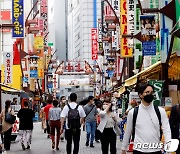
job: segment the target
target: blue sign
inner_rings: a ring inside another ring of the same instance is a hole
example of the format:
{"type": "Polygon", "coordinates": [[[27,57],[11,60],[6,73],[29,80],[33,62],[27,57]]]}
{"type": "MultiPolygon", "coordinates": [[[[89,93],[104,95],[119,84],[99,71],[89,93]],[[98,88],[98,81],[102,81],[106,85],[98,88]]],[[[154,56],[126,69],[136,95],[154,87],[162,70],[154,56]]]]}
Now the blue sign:
{"type": "Polygon", "coordinates": [[[14,26],[12,30],[12,37],[17,38],[23,38],[24,36],[24,0],[12,0],[12,24],[14,24],[14,26]]]}
{"type": "Polygon", "coordinates": [[[155,15],[142,15],[140,16],[141,26],[141,33],[142,47],[143,55],[145,56],[156,55],[156,30],[155,15]]]}

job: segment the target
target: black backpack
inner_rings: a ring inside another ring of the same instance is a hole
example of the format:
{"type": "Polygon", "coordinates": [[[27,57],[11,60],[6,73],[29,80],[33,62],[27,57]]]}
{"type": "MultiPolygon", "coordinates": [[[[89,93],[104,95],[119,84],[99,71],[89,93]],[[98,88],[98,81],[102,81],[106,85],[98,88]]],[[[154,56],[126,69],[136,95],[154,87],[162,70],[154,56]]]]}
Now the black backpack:
{"type": "MultiPolygon", "coordinates": [[[[134,108],[133,117],[133,124],[132,137],[132,141],[134,141],[135,133],[135,129],[137,116],[138,114],[139,106],[137,106],[134,108]]],[[[154,105],[154,108],[159,121],[160,131],[160,142],[162,138],[162,131],[161,126],[162,128],[161,116],[158,106],[154,105]]]]}
{"type": "Polygon", "coordinates": [[[68,128],[71,129],[79,129],[80,127],[80,117],[78,109],[79,105],[78,105],[73,109],[71,108],[69,104],[67,104],[68,108],[69,108],[68,115],[68,128]]]}

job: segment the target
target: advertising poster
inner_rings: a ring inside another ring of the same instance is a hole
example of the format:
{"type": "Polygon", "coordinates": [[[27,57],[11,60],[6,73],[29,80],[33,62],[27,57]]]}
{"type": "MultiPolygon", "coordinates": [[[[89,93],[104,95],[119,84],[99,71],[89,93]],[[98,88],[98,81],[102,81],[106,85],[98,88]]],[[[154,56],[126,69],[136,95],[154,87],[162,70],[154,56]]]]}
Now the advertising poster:
{"type": "Polygon", "coordinates": [[[13,26],[12,33],[12,37],[15,38],[23,38],[24,36],[24,0],[12,0],[12,24],[16,25],[15,26],[14,28],[13,26]]]}
{"type": "Polygon", "coordinates": [[[102,23],[100,18],[98,21],[98,42],[99,46],[98,50],[100,53],[103,52],[103,48],[102,37],[102,23]]]}
{"type": "Polygon", "coordinates": [[[4,52],[4,58],[5,72],[4,71],[5,75],[5,84],[12,84],[12,70],[13,60],[13,56],[12,52],[4,52]]]}
{"type": "Polygon", "coordinates": [[[38,71],[37,67],[30,67],[30,78],[32,78],[37,79],[38,77],[38,71]]]}
{"type": "Polygon", "coordinates": [[[43,49],[44,47],[44,43],[43,36],[35,36],[34,39],[34,48],[37,49],[43,49]]]}
{"type": "MultiPolygon", "coordinates": [[[[121,28],[120,26],[121,30],[121,35],[124,36],[122,35],[127,35],[127,0],[121,0],[121,10],[120,8],[121,12],[120,10],[121,16],[120,24],[121,28]]],[[[133,52],[132,48],[129,48],[128,45],[127,37],[122,37],[124,38],[120,37],[122,38],[121,41],[121,57],[131,57],[133,56],[132,52],[133,52]]]]}
{"type": "Polygon", "coordinates": [[[145,56],[156,55],[156,34],[155,15],[141,15],[140,17],[141,29],[141,33],[142,47],[143,55],[145,56]]]}
{"type": "Polygon", "coordinates": [[[48,89],[52,89],[53,87],[53,74],[48,74],[47,76],[47,80],[48,82],[47,87],[48,89]]]}

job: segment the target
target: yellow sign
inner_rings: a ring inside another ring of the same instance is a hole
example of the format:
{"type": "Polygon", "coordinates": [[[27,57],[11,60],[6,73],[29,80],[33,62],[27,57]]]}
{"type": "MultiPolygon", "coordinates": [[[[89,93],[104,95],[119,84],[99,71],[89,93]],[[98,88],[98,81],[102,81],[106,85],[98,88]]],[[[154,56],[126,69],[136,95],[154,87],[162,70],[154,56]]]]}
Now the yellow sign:
{"type": "MultiPolygon", "coordinates": [[[[126,35],[127,33],[127,1],[125,0],[121,0],[121,10],[120,8],[121,12],[120,11],[121,15],[120,24],[121,28],[121,35],[126,35]]],[[[131,57],[133,56],[132,52],[133,52],[132,48],[130,48],[128,47],[128,43],[127,38],[122,38],[121,41],[121,57],[131,57]]]]}
{"type": "Polygon", "coordinates": [[[43,58],[42,57],[38,59],[38,78],[39,78],[43,79],[44,77],[44,67],[43,58]]]}
{"type": "Polygon", "coordinates": [[[34,37],[34,48],[37,49],[43,49],[44,45],[44,43],[43,36],[38,36],[34,37]]]}

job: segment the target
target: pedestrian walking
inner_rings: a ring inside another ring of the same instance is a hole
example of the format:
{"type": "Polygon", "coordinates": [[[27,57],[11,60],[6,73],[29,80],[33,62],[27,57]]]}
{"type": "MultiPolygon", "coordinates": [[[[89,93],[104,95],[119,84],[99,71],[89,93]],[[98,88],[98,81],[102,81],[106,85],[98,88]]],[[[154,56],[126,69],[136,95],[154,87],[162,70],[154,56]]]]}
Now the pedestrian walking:
{"type": "Polygon", "coordinates": [[[47,138],[50,138],[50,132],[49,119],[49,111],[51,107],[53,107],[52,103],[52,99],[50,97],[47,101],[47,105],[44,107],[44,111],[46,115],[46,122],[47,134],[48,134],[47,138]]]}
{"type": "MultiPolygon", "coordinates": [[[[66,104],[66,97],[65,96],[61,96],[59,106],[61,109],[62,111],[63,109],[66,104]]],[[[63,132],[60,136],[61,141],[63,141],[65,137],[65,131],[63,131],[63,132]]],[[[64,121],[63,129],[65,130],[66,126],[65,125],[66,122],[64,121]]]]}
{"type": "MultiPolygon", "coordinates": [[[[11,140],[12,124],[14,123],[12,123],[8,121],[7,122],[7,117],[10,117],[8,116],[13,115],[14,118],[15,116],[14,110],[11,107],[11,102],[10,100],[6,100],[5,103],[5,109],[3,109],[0,115],[0,116],[2,123],[2,133],[4,133],[4,148],[7,152],[8,151],[10,150],[11,140]]],[[[15,122],[15,118],[13,121],[15,122]]]]}
{"type": "Polygon", "coordinates": [[[44,107],[46,106],[46,103],[44,103],[43,102],[42,107],[40,111],[40,112],[41,126],[44,131],[45,134],[47,130],[46,121],[46,115],[44,111],[44,107]]]}
{"type": "Polygon", "coordinates": [[[97,123],[95,134],[95,141],[99,143],[100,141],[99,142],[100,138],[100,132],[97,128],[99,126],[100,122],[100,115],[99,114],[102,108],[102,102],[99,100],[98,99],[95,103],[97,108],[98,113],[97,116],[97,123]]]}
{"type": "Polygon", "coordinates": [[[161,135],[163,131],[163,133],[165,138],[165,144],[170,138],[171,140],[171,133],[169,124],[167,116],[165,111],[162,107],[154,106],[152,102],[154,97],[154,88],[152,85],[145,83],[141,83],[138,87],[138,94],[141,100],[141,104],[138,106],[130,110],[127,117],[127,123],[124,137],[122,145],[122,154],[125,154],[128,147],[129,140],[132,133],[132,140],[134,140],[133,154],[141,154],[146,153],[161,154],[161,149],[155,148],[151,148],[151,143],[158,145],[161,139],[161,135]],[[144,146],[145,143],[148,146],[144,146]]]}
{"type": "Polygon", "coordinates": [[[86,137],[86,146],[89,146],[89,141],[90,143],[90,147],[94,147],[93,143],[95,138],[96,125],[97,115],[98,112],[95,104],[94,103],[94,98],[93,96],[89,96],[88,99],[88,103],[84,106],[84,110],[86,115],[85,119],[86,131],[87,132],[86,137]]]}
{"type": "Polygon", "coordinates": [[[63,131],[63,126],[65,118],[66,120],[66,130],[65,135],[66,133],[66,138],[67,142],[66,147],[67,154],[71,154],[72,144],[72,139],[74,143],[74,147],[73,154],[78,154],[79,150],[80,135],[81,129],[80,130],[81,125],[84,121],[84,119],[86,115],[83,108],[79,105],[76,103],[77,97],[78,96],[74,93],[71,93],[70,96],[70,102],[66,105],[65,106],[62,111],[61,116],[61,134],[63,131]]]}
{"type": "Polygon", "coordinates": [[[100,138],[101,144],[101,146],[102,154],[108,154],[109,148],[109,144],[110,146],[110,153],[112,154],[116,154],[116,130],[114,129],[116,124],[117,124],[118,120],[117,116],[112,110],[112,102],[111,104],[110,100],[107,99],[103,101],[103,104],[102,109],[99,114],[100,116],[100,123],[97,129],[101,132],[100,138]]]}
{"type": "Polygon", "coordinates": [[[29,105],[27,101],[24,101],[24,108],[20,109],[17,115],[17,116],[19,119],[19,133],[21,140],[21,145],[23,150],[28,149],[30,149],[31,139],[32,141],[33,122],[33,118],[35,117],[35,114],[33,110],[31,109],[29,109],[29,105]],[[27,145],[26,147],[24,146],[27,145]]]}
{"type": "MultiPolygon", "coordinates": [[[[176,104],[178,105],[174,105],[171,110],[170,119],[169,119],[171,130],[172,138],[175,139],[179,139],[180,142],[180,104],[176,104]]],[[[176,152],[176,154],[179,154],[180,152],[180,143],[176,152]]]]}
{"type": "Polygon", "coordinates": [[[56,131],[56,150],[59,150],[59,145],[60,135],[60,131],[61,125],[60,123],[61,109],[59,108],[58,107],[59,102],[57,100],[53,100],[53,107],[50,108],[49,112],[50,128],[51,132],[52,148],[53,150],[55,147],[55,129],[56,131]]]}

